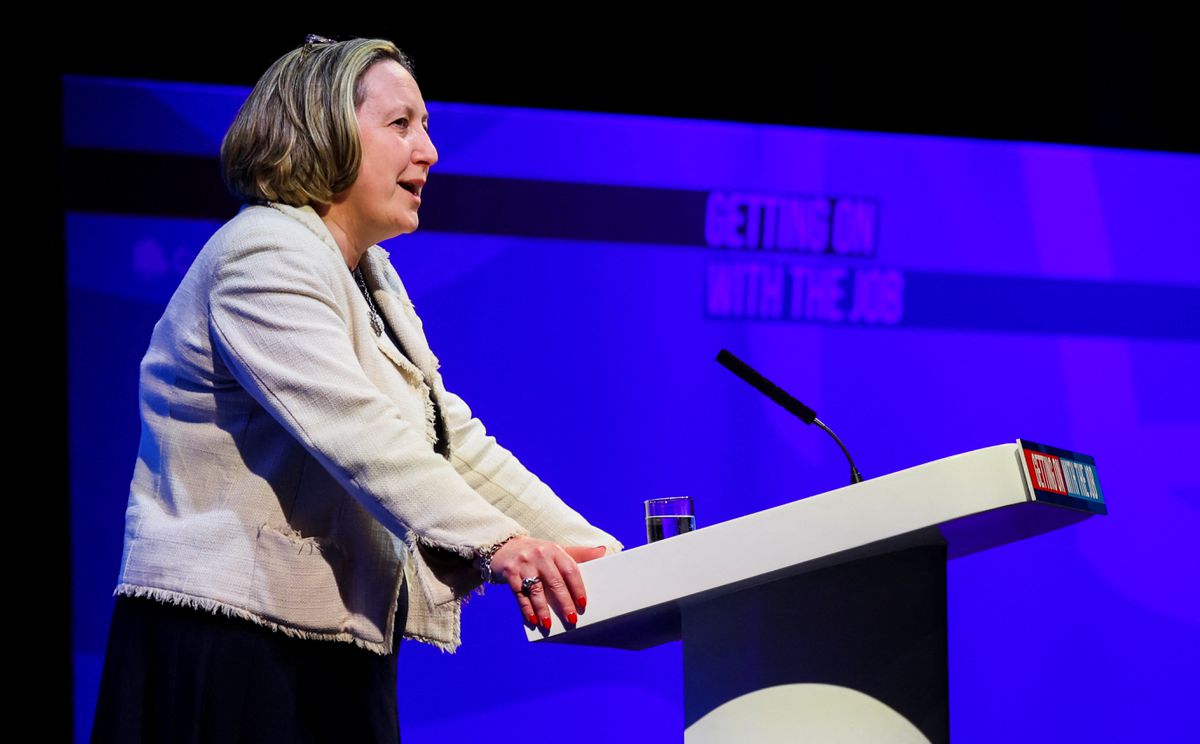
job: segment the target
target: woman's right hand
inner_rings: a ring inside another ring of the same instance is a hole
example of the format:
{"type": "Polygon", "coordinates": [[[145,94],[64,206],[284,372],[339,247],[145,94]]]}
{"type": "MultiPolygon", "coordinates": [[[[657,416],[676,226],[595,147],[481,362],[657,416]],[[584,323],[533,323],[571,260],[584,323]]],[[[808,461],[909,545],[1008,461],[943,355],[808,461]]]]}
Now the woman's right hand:
{"type": "Polygon", "coordinates": [[[567,625],[576,625],[578,611],[583,612],[587,602],[584,584],[576,564],[604,556],[607,549],[603,546],[593,547],[561,546],[554,542],[518,535],[505,543],[492,556],[491,569],[494,576],[505,581],[513,590],[525,621],[532,625],[550,629],[552,608],[567,625]],[[523,578],[541,578],[531,587],[528,596],[522,593],[523,578]]]}

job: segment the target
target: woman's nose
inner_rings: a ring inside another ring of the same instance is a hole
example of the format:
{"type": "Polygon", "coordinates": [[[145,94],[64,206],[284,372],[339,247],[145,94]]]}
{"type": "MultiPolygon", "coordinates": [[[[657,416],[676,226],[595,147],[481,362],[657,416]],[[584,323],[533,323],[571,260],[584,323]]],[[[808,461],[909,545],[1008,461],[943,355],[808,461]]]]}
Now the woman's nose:
{"type": "Polygon", "coordinates": [[[438,159],[438,153],[428,132],[425,132],[423,137],[414,152],[414,156],[421,162],[425,163],[430,167],[434,165],[438,159]]]}

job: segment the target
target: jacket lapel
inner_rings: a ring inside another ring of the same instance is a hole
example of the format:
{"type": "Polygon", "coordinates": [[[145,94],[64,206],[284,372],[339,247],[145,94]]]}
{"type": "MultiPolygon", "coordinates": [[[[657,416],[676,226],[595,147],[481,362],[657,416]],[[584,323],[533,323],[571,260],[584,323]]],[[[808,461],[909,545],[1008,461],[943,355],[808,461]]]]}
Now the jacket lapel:
{"type": "Polygon", "coordinates": [[[402,353],[397,353],[386,332],[376,337],[377,343],[384,354],[408,374],[415,376],[420,387],[427,392],[426,408],[427,432],[435,451],[449,460],[451,453],[448,433],[440,412],[441,386],[437,369],[439,365],[429,346],[420,322],[403,287],[391,266],[387,252],[377,246],[372,246],[362,260],[363,278],[380,313],[401,346],[402,353]],[[396,282],[387,282],[389,277],[396,277],[396,282]]]}
{"type": "MultiPolygon", "coordinates": [[[[399,296],[389,291],[383,278],[386,274],[387,267],[381,266],[381,262],[388,262],[388,255],[381,249],[377,251],[373,248],[363,257],[363,275],[376,306],[401,346],[401,350],[408,358],[403,361],[416,366],[425,380],[432,380],[437,365],[419,322],[406,297],[399,296]]],[[[381,347],[387,351],[390,344],[382,335],[379,339],[381,347]]]]}

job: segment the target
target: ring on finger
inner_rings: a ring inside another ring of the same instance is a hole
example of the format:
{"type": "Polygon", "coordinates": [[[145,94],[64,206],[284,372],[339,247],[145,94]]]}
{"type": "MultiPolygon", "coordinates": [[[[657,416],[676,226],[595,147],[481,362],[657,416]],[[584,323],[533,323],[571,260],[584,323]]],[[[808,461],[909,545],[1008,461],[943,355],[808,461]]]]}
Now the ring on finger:
{"type": "Polygon", "coordinates": [[[525,577],[522,581],[520,593],[528,597],[531,593],[532,587],[541,581],[540,577],[536,576],[531,577],[525,577]]]}

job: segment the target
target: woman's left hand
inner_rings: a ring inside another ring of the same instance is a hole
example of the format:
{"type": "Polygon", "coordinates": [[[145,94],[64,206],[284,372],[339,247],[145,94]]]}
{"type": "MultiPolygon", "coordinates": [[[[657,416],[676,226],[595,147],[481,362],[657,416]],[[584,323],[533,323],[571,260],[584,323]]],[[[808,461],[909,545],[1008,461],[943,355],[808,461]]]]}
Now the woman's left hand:
{"type": "Polygon", "coordinates": [[[594,547],[562,546],[552,542],[531,537],[519,536],[508,541],[492,556],[491,567],[494,575],[506,581],[514,591],[524,619],[528,623],[548,629],[552,626],[551,607],[565,624],[574,625],[578,619],[576,611],[583,611],[587,604],[586,591],[577,564],[603,556],[607,549],[603,546],[594,547]],[[526,578],[540,579],[530,585],[527,593],[523,593],[523,583],[526,578]]]}

